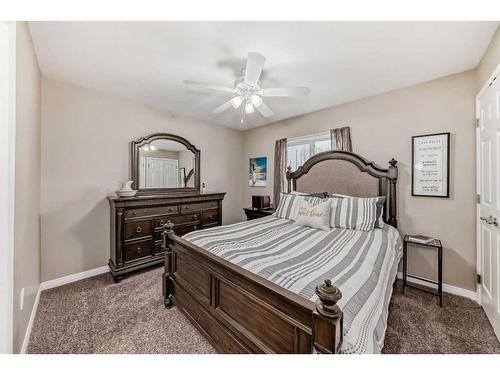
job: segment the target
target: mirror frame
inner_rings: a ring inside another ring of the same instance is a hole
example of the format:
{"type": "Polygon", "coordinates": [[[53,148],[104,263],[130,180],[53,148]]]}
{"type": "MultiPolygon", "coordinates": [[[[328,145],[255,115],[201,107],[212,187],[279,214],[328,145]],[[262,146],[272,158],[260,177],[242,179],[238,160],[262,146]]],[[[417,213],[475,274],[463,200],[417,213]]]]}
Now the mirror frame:
{"type": "Polygon", "coordinates": [[[138,190],[138,194],[158,193],[195,192],[200,192],[200,151],[192,144],[184,138],[179,136],[167,133],[154,133],[149,135],[139,138],[130,142],[130,179],[133,180],[132,189],[138,190]],[[138,178],[139,176],[139,157],[140,147],[159,139],[163,139],[175,141],[182,144],[195,155],[194,170],[194,187],[166,188],[139,188],[138,178]]]}

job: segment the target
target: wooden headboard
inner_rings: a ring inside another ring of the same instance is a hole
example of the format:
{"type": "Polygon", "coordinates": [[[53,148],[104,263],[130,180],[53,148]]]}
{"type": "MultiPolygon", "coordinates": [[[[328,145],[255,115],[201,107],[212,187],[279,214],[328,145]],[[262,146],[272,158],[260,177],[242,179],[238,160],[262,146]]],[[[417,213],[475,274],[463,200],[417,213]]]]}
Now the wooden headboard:
{"type": "Polygon", "coordinates": [[[389,167],[384,169],[369,161],[357,154],[345,151],[327,151],[313,156],[294,172],[289,166],[286,174],[288,192],[295,191],[313,193],[324,192],[364,197],[386,196],[384,215],[384,221],[390,225],[397,227],[397,200],[396,185],[398,176],[397,161],[393,159],[389,162],[389,167]]]}

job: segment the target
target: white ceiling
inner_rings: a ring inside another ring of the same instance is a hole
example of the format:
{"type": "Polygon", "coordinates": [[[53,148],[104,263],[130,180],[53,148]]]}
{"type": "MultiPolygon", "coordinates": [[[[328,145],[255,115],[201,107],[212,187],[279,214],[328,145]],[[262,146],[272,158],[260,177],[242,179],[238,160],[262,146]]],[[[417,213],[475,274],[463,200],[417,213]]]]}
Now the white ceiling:
{"type": "Polygon", "coordinates": [[[128,97],[162,109],[190,116],[213,123],[241,129],[258,126],[369,96],[475,68],[483,55],[497,26],[497,22],[32,22],[30,26],[41,70],[47,77],[128,97]],[[276,115],[266,120],[258,113],[250,115],[243,127],[240,123],[241,112],[231,109],[219,115],[210,113],[214,108],[229,99],[226,95],[196,92],[184,85],[183,80],[193,80],[231,87],[244,66],[247,52],[259,52],[267,58],[261,82],[261,87],[309,86],[312,92],[308,97],[292,98],[265,98],[266,102],[276,115]]]}

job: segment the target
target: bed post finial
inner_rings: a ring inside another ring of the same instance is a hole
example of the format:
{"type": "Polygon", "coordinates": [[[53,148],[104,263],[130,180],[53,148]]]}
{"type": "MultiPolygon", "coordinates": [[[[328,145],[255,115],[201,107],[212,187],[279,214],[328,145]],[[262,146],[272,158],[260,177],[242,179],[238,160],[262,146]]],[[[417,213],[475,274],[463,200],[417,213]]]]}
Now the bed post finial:
{"type": "Polygon", "coordinates": [[[342,294],[338,288],[333,285],[331,279],[326,279],[323,285],[316,287],[315,292],[321,302],[317,304],[316,308],[319,314],[326,317],[331,318],[339,318],[342,314],[341,308],[336,303],[342,298],[342,294]]]}
{"type": "Polygon", "coordinates": [[[331,279],[326,279],[323,285],[316,287],[315,292],[320,301],[316,304],[316,309],[313,313],[313,326],[312,337],[314,349],[318,352],[323,353],[335,354],[339,352],[342,343],[343,335],[343,313],[337,303],[342,297],[342,294],[338,288],[332,284],[331,279]]]}
{"type": "Polygon", "coordinates": [[[389,219],[388,224],[393,226],[397,229],[397,201],[396,184],[398,177],[398,167],[395,165],[399,162],[393,158],[389,162],[390,165],[388,169],[389,191],[389,198],[390,202],[389,213],[389,219]]]}
{"type": "Polygon", "coordinates": [[[163,225],[162,240],[162,248],[165,253],[164,268],[163,279],[163,289],[164,303],[167,308],[170,308],[174,305],[170,297],[172,291],[170,278],[173,273],[173,267],[172,250],[170,244],[168,240],[169,235],[174,235],[174,224],[170,220],[166,220],[168,221],[163,225]]]}

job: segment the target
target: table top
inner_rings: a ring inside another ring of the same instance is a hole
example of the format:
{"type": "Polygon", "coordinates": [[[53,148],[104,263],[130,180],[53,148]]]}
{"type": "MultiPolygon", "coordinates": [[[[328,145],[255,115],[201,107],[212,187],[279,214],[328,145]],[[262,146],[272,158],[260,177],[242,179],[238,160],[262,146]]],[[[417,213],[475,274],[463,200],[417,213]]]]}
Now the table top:
{"type": "Polygon", "coordinates": [[[405,235],[404,240],[405,242],[414,244],[419,245],[431,247],[442,247],[441,241],[438,239],[433,239],[433,241],[429,243],[425,243],[413,240],[409,237],[416,235],[407,235],[409,234],[405,235]]]}

